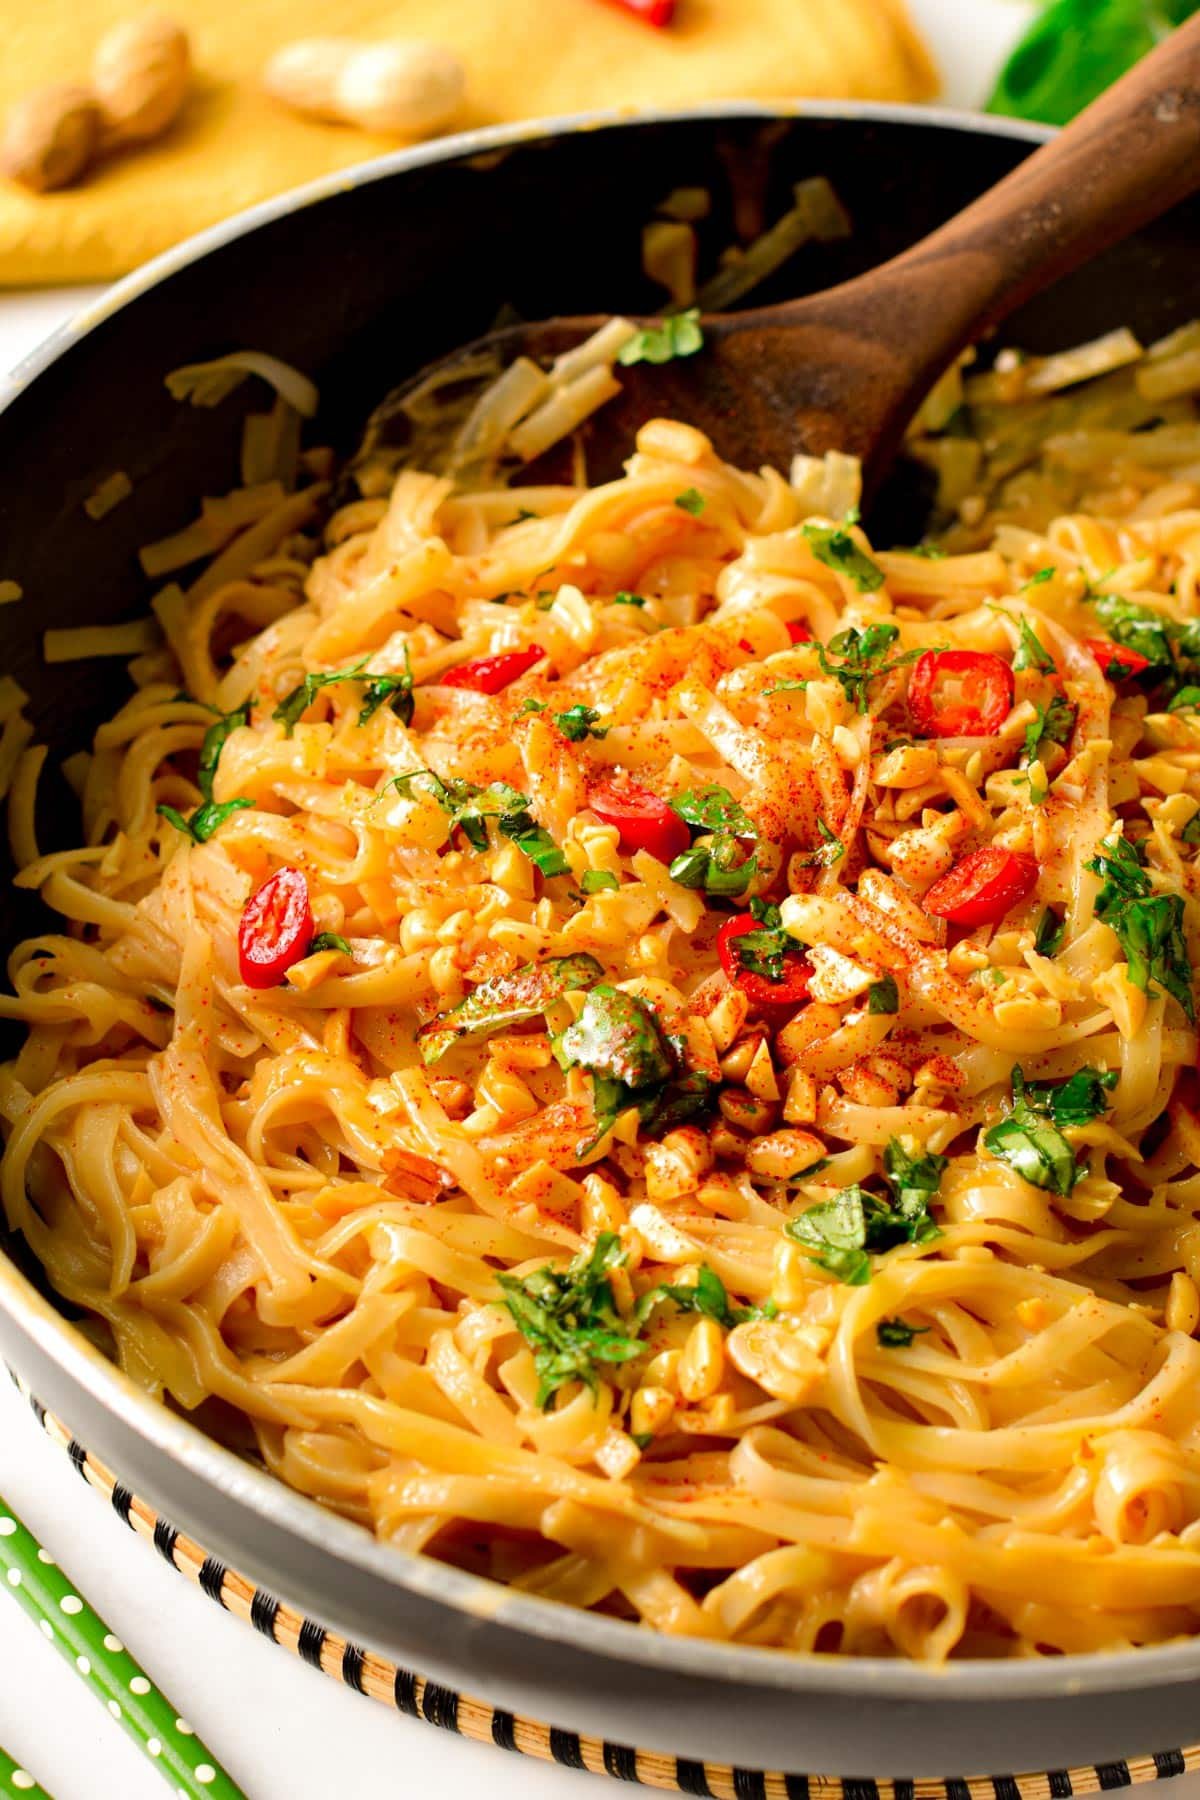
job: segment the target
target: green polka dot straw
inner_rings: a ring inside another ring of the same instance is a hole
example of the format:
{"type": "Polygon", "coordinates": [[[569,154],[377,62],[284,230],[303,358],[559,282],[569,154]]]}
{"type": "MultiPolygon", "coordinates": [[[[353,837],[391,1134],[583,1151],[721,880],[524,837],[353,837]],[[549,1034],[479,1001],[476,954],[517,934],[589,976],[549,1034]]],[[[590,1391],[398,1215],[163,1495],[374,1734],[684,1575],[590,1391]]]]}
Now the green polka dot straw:
{"type": "MultiPolygon", "coordinates": [[[[182,1800],[246,1800],[243,1794],[126,1650],[6,1504],[0,1498],[0,1568],[9,1591],[103,1703],[110,1714],[147,1755],[182,1800]]],[[[0,1796],[43,1793],[23,1770],[0,1779],[0,1796]]],[[[0,1753],[0,1775],[6,1765],[0,1753]]]]}
{"type": "Polygon", "coordinates": [[[0,1796],[7,1800],[14,1796],[22,1800],[52,1800],[35,1779],[0,1746],[0,1796]]]}

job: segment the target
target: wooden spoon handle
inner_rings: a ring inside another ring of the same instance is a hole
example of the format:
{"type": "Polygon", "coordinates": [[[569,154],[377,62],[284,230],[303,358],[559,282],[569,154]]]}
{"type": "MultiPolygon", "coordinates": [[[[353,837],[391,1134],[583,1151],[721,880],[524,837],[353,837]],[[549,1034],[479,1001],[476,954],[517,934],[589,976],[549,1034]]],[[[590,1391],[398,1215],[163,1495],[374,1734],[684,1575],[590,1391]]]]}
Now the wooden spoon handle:
{"type": "MultiPolygon", "coordinates": [[[[877,399],[866,407],[876,418],[861,421],[863,442],[891,440],[934,379],[966,345],[1036,292],[1200,188],[1200,19],[1199,15],[1180,27],[1101,98],[988,192],[915,246],[870,273],[799,305],[811,319],[814,308],[882,350],[888,366],[877,399]]],[[[774,323],[784,324],[787,308],[770,309],[774,323]]]]}

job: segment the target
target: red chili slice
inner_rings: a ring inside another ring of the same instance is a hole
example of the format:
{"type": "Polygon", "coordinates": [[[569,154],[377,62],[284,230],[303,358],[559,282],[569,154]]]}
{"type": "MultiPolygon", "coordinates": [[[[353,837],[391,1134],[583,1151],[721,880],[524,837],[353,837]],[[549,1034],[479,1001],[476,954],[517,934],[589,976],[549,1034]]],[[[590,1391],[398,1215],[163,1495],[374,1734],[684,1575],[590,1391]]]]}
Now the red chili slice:
{"type": "Polygon", "coordinates": [[[498,693],[544,658],[546,652],[536,643],[523,650],[503,653],[465,663],[452,668],[439,677],[439,685],[468,689],[489,695],[498,693]]]}
{"type": "Polygon", "coordinates": [[[1113,681],[1123,680],[1140,674],[1150,667],[1150,660],[1139,652],[1106,638],[1090,638],[1084,640],[1085,647],[1089,650],[1106,676],[1113,681]]]}
{"type": "Polygon", "coordinates": [[[908,691],[908,705],[920,735],[939,738],[988,736],[997,734],[1013,707],[1014,683],[1011,666],[993,653],[950,650],[925,652],[915,663],[908,691]]]}
{"type": "Polygon", "coordinates": [[[953,923],[972,927],[997,923],[1034,889],[1038,874],[1038,864],[1033,856],[994,846],[988,846],[970,853],[958,862],[927,891],[924,901],[924,911],[953,923]]]}
{"type": "Polygon", "coordinates": [[[674,15],[676,0],[614,0],[617,5],[655,27],[660,28],[669,25],[674,15]]]}
{"type": "Polygon", "coordinates": [[[719,930],[717,941],[718,954],[725,974],[756,1005],[782,1005],[795,1006],[807,999],[812,967],[798,946],[794,952],[785,952],[783,980],[777,982],[743,967],[733,941],[750,932],[763,929],[761,922],[749,911],[726,920],[719,930]]]}
{"type": "Polygon", "coordinates": [[[813,634],[809,628],[804,622],[796,620],[786,622],[786,628],[789,640],[793,644],[813,642],[813,634]]]}
{"type": "Polygon", "coordinates": [[[242,980],[253,989],[267,989],[278,985],[289,968],[306,956],[315,931],[306,877],[299,869],[285,866],[256,890],[244,907],[239,928],[239,963],[242,980]]]}
{"type": "Polygon", "coordinates": [[[666,802],[646,788],[631,781],[604,780],[589,791],[588,804],[601,820],[619,829],[621,848],[627,851],[644,850],[667,865],[690,846],[691,839],[688,827],[666,802]]]}

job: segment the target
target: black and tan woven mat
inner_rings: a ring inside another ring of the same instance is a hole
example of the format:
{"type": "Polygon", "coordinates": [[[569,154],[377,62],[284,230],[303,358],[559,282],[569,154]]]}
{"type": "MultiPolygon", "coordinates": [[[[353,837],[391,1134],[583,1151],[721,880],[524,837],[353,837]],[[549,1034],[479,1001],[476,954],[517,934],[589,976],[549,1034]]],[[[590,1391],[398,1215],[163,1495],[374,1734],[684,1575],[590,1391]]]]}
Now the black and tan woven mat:
{"type": "Polygon", "coordinates": [[[675,1757],[553,1727],[435,1683],[349,1641],[293,1609],[211,1555],[141,1500],[30,1395],[35,1415],[52,1441],[66,1452],[83,1480],[108,1502],[135,1534],[151,1543],[179,1574],[201,1588],[213,1601],[325,1675],[414,1718],[504,1750],[654,1788],[718,1800],[1061,1800],[1166,1779],[1200,1769],[1200,1744],[1107,1763],[1012,1775],[912,1780],[859,1779],[752,1769],[675,1757]]]}

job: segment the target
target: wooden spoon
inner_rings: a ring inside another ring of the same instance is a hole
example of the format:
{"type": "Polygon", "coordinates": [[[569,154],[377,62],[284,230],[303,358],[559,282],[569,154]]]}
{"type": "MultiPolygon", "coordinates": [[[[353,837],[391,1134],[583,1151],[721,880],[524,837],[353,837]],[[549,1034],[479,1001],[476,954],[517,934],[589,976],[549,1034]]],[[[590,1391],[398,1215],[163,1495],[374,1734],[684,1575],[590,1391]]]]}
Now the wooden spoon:
{"type": "MultiPolygon", "coordinates": [[[[1200,16],[1179,28],[1083,114],[961,213],[905,252],[852,281],[785,304],[701,317],[705,347],[695,356],[665,364],[639,363],[620,370],[623,392],[588,421],[588,468],[593,480],[617,474],[639,423],[655,415],[680,418],[705,432],[725,459],[751,469],[767,463],[786,471],[795,452],[818,454],[836,448],[862,457],[867,491],[872,490],[899,445],[906,424],[938,376],[969,343],[1041,289],[1200,188],[1200,23],[1200,16]]],[[[545,362],[582,340],[605,321],[599,316],[555,318],[494,331],[420,372],[402,391],[489,350],[505,364],[521,355],[545,362]]]]}

